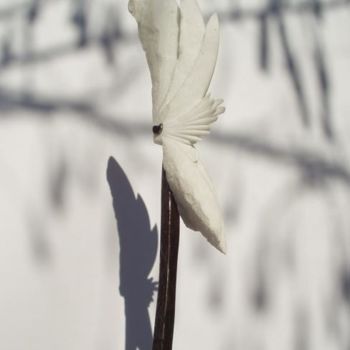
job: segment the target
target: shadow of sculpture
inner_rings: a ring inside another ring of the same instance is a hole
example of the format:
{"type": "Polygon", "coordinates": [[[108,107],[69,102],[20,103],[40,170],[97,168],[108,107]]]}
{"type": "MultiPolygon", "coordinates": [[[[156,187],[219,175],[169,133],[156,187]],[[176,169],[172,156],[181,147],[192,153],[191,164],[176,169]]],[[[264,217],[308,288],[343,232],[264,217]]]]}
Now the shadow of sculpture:
{"type": "Polygon", "coordinates": [[[111,157],[108,162],[107,177],[113,199],[113,206],[118,230],[120,246],[120,293],[125,300],[126,335],[125,350],[149,350],[152,346],[152,333],[151,324],[148,312],[148,308],[153,300],[153,295],[157,288],[157,283],[151,278],[147,278],[152,268],[157,254],[158,238],[157,226],[150,230],[150,221],[144,201],[139,195],[135,196],[130,183],[126,175],[115,159],[111,157]]]}

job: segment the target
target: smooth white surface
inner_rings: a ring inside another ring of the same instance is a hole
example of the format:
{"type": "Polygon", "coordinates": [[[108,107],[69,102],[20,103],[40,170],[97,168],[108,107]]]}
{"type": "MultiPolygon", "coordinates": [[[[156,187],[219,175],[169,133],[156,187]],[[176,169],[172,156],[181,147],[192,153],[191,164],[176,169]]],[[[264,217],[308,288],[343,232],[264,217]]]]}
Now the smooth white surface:
{"type": "MultiPolygon", "coordinates": [[[[309,130],[302,127],[299,106],[287,66],[276,18],[272,16],[269,21],[269,69],[265,71],[260,68],[261,24],[257,19],[245,14],[266,6],[266,1],[240,1],[241,18],[234,20],[223,19],[224,15],[237,6],[227,0],[204,0],[199,3],[208,15],[219,10],[222,43],[212,87],[213,94],[224,97],[227,112],[204,142],[199,144],[202,160],[215,185],[225,218],[228,254],[223,256],[209,246],[201,236],[181,226],[178,286],[174,350],[294,350],[306,343],[310,350],[349,350],[350,312],[345,295],[344,271],[349,270],[350,224],[349,152],[350,148],[350,104],[349,93],[350,71],[350,7],[335,6],[323,13],[323,20],[315,23],[313,13],[285,12],[288,40],[299,70],[303,72],[301,85],[306,95],[312,122],[309,130]],[[314,53],[316,39],[323,39],[322,50],[330,83],[331,120],[336,132],[336,142],[331,143],[323,136],[320,111],[323,104],[314,53]]],[[[43,2],[41,14],[33,26],[26,25],[24,13],[18,13],[13,19],[0,22],[1,41],[12,32],[17,54],[24,54],[23,37],[31,29],[33,37],[30,47],[35,53],[50,52],[50,56],[41,54],[30,64],[13,64],[1,69],[0,164],[0,350],[125,350],[125,300],[120,293],[120,242],[106,172],[109,157],[113,156],[123,168],[135,193],[144,199],[152,227],[160,224],[160,191],[162,152],[160,147],[152,143],[151,102],[149,73],[132,16],[128,13],[126,0],[90,1],[94,6],[88,13],[88,26],[91,33],[102,32],[111,24],[109,2],[120,16],[121,36],[113,48],[116,59],[114,65],[107,64],[105,50],[97,44],[81,48],[64,50],[78,35],[72,21],[72,3],[67,0],[43,2]],[[29,94],[34,102],[25,105],[29,94]],[[79,108],[91,104],[93,108],[79,108]]],[[[11,7],[19,1],[1,0],[1,9],[11,7]]],[[[158,259],[148,277],[158,279],[158,259]]],[[[155,307],[154,301],[148,309],[153,323],[155,307]]]]}
{"type": "Polygon", "coordinates": [[[194,145],[205,135],[209,134],[210,126],[225,109],[221,105],[224,100],[216,100],[207,95],[217,60],[219,45],[219,24],[217,15],[213,15],[205,25],[196,0],[184,0],[178,8],[176,0],[130,0],[128,8],[137,21],[140,39],[146,55],[151,74],[153,103],[153,125],[162,125],[162,133],[155,136],[155,143],[163,145],[163,164],[170,187],[174,195],[182,218],[187,227],[202,233],[211,244],[222,252],[226,253],[226,242],[224,234],[224,223],[214,188],[200,160],[194,145]]]}

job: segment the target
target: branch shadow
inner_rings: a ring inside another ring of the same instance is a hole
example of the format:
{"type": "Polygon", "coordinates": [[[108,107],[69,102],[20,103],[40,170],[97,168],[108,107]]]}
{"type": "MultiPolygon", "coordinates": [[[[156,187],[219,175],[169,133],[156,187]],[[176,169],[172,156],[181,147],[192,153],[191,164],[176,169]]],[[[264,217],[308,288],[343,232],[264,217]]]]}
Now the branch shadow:
{"type": "Polygon", "coordinates": [[[135,196],[130,183],[126,175],[120,166],[112,156],[108,162],[107,173],[107,177],[113,200],[113,206],[116,219],[120,245],[120,293],[125,302],[126,333],[125,350],[150,350],[152,346],[152,332],[150,318],[148,312],[148,307],[152,303],[154,293],[157,289],[158,284],[148,277],[156,258],[158,243],[158,230],[156,226],[151,229],[149,216],[144,201],[140,195],[135,196]]]}
{"type": "Polygon", "coordinates": [[[287,25],[283,16],[281,12],[281,2],[282,1],[278,0],[273,1],[274,5],[272,10],[276,18],[280,41],[281,45],[285,58],[286,69],[290,78],[297,100],[301,117],[301,120],[305,128],[309,128],[311,123],[308,103],[303,82],[299,61],[295,52],[290,42],[290,34],[288,30],[287,25]]]}

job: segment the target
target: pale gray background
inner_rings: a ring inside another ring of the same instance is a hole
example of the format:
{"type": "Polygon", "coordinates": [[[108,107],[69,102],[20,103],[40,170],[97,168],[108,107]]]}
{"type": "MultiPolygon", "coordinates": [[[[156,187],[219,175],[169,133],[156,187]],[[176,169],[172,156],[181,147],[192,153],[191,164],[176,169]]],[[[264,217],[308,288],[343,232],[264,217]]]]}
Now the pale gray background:
{"type": "MultiPolygon", "coordinates": [[[[40,1],[0,0],[0,350],[136,350],[136,345],[125,346],[126,339],[136,342],[141,350],[148,350],[156,303],[151,302],[147,317],[147,307],[152,295],[152,282],[158,279],[158,259],[152,266],[157,246],[154,225],[159,225],[160,201],[161,148],[152,144],[150,82],[148,69],[136,33],[136,26],[124,0],[44,0],[40,1]],[[114,214],[111,191],[106,174],[110,155],[109,175],[112,191],[116,196],[114,214]],[[143,198],[145,206],[133,196],[130,186],[143,198]],[[131,326],[125,336],[126,318],[131,326]],[[117,164],[126,172],[126,180],[117,164]]],[[[350,29],[350,3],[345,0],[236,1],[200,0],[204,13],[219,12],[222,24],[222,41],[219,59],[211,90],[216,97],[224,97],[227,111],[200,146],[201,155],[216,188],[225,215],[228,255],[224,257],[207,244],[201,236],[182,227],[179,263],[177,315],[173,350],[350,350],[350,344],[350,29]]]]}

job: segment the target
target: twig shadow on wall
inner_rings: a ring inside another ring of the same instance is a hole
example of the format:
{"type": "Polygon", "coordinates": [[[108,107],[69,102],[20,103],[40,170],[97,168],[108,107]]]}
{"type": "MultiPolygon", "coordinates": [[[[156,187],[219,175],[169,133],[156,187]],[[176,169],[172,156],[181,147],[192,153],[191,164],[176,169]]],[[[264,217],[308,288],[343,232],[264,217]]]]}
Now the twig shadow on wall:
{"type": "Polygon", "coordinates": [[[157,283],[148,277],[156,258],[158,243],[158,231],[156,226],[151,230],[149,216],[144,201],[140,195],[135,196],[130,183],[125,173],[115,159],[111,157],[108,162],[107,173],[107,180],[109,184],[113,200],[113,206],[116,220],[120,246],[120,285],[119,290],[125,301],[126,335],[125,350],[150,350],[152,347],[152,332],[150,318],[148,312],[148,307],[152,303],[154,293],[157,289],[157,283]]]}

